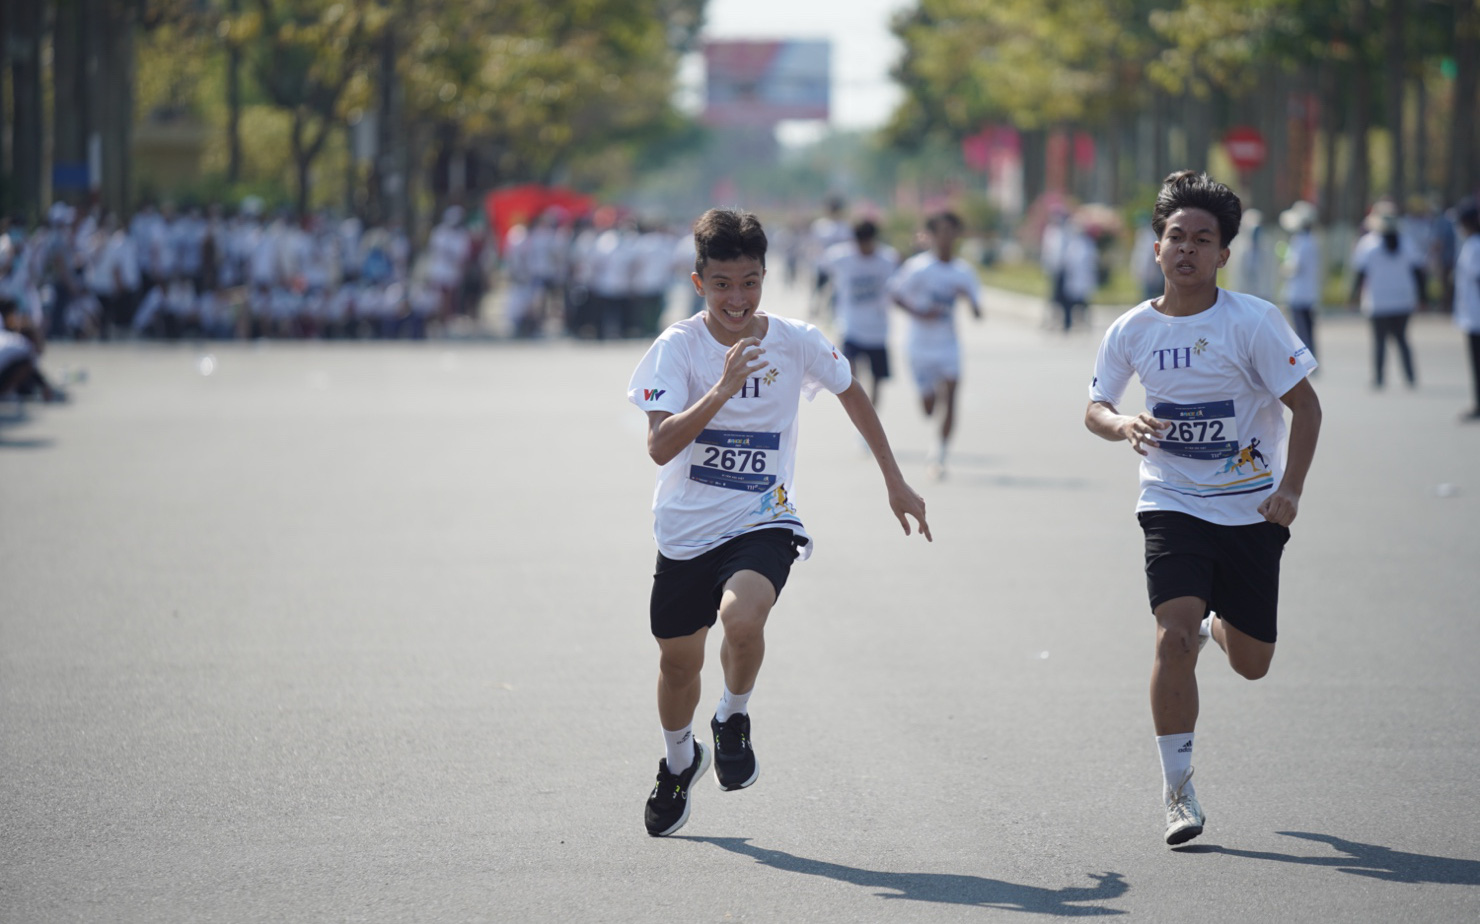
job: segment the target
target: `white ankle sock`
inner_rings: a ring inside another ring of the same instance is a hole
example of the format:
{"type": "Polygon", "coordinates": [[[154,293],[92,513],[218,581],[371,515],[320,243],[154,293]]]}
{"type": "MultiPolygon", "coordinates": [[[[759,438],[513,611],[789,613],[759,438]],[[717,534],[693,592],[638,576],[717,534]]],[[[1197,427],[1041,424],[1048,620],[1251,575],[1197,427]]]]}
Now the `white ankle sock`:
{"type": "Polygon", "coordinates": [[[726,683],[724,693],[716,709],[715,716],[718,721],[722,723],[726,721],[734,714],[747,712],[749,698],[753,694],[754,689],[744,694],[736,694],[731,691],[726,683]]]}
{"type": "Polygon", "coordinates": [[[674,732],[663,728],[663,735],[665,743],[667,765],[669,773],[676,774],[682,773],[693,763],[694,755],[692,724],[674,732]]]}
{"type": "Polygon", "coordinates": [[[1212,621],[1217,614],[1211,612],[1201,621],[1199,629],[1199,635],[1205,637],[1211,638],[1212,634],[1212,621]]]}
{"type": "MultiPolygon", "coordinates": [[[[1191,771],[1194,732],[1173,735],[1157,736],[1156,741],[1160,755],[1164,781],[1164,794],[1182,785],[1191,771]]],[[[1187,793],[1193,794],[1189,782],[1187,793]]]]}

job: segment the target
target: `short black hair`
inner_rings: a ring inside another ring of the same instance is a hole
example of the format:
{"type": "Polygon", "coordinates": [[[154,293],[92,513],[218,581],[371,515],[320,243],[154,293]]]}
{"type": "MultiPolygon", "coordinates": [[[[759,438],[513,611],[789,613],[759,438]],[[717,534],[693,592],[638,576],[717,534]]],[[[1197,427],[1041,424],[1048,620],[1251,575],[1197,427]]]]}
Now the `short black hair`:
{"type": "Polygon", "coordinates": [[[857,222],[853,228],[853,232],[855,240],[860,243],[867,241],[876,239],[878,235],[878,227],[872,220],[864,219],[857,222]]]}
{"type": "Polygon", "coordinates": [[[951,224],[958,232],[964,228],[961,218],[953,211],[945,210],[930,215],[924,225],[929,232],[935,232],[942,224],[951,224]]]}
{"type": "Polygon", "coordinates": [[[732,260],[744,257],[754,257],[764,269],[768,240],[759,219],[751,212],[715,207],[703,214],[695,224],[694,237],[696,254],[695,272],[701,275],[710,260],[732,260]]]}
{"type": "Polygon", "coordinates": [[[1456,219],[1461,226],[1472,233],[1480,233],[1480,205],[1474,198],[1467,198],[1460,201],[1456,207],[1456,219]]]}
{"type": "Polygon", "coordinates": [[[1228,247],[1237,235],[1241,222],[1243,209],[1239,197],[1227,186],[1214,180],[1204,172],[1185,170],[1171,173],[1164,181],[1152,212],[1152,227],[1159,240],[1163,235],[1167,222],[1174,213],[1183,209],[1199,209],[1210,213],[1216,218],[1219,227],[1221,247],[1228,247]]]}

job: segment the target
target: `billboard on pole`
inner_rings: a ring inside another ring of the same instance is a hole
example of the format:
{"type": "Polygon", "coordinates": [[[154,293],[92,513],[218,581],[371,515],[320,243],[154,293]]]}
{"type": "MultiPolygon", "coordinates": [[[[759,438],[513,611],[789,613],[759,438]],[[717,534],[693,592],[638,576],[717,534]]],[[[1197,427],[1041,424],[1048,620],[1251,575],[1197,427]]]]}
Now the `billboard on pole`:
{"type": "Polygon", "coordinates": [[[802,119],[828,119],[830,111],[830,43],[825,40],[777,40],[773,41],[711,41],[704,44],[706,68],[706,105],[704,118],[708,124],[725,127],[773,125],[781,120],[802,119]]]}

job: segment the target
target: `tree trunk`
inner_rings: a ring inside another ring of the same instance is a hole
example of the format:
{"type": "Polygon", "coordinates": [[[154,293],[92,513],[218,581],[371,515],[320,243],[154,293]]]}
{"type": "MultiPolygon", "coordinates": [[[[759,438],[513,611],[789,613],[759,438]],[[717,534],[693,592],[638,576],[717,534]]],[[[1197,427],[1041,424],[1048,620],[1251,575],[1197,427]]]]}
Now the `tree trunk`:
{"type": "Polygon", "coordinates": [[[1338,215],[1338,153],[1340,133],[1340,107],[1341,65],[1329,60],[1321,64],[1320,84],[1321,128],[1324,144],[1322,186],[1319,202],[1321,224],[1328,225],[1335,221],[1338,215]]]}
{"type": "Polygon", "coordinates": [[[1407,171],[1404,124],[1404,102],[1406,59],[1405,38],[1406,0],[1387,0],[1384,65],[1386,118],[1389,140],[1390,167],[1388,187],[1389,193],[1401,210],[1407,198],[1407,171]]]}
{"type": "Polygon", "coordinates": [[[44,134],[41,71],[41,51],[43,24],[43,11],[41,3],[18,3],[7,7],[6,16],[9,63],[12,95],[12,139],[11,206],[20,218],[29,224],[39,221],[41,210],[43,138],[44,134]]]}
{"type": "Polygon", "coordinates": [[[1413,160],[1414,168],[1412,174],[1413,184],[1416,190],[1426,194],[1433,189],[1429,173],[1429,143],[1428,126],[1429,106],[1426,76],[1421,72],[1414,81],[1414,107],[1413,160]]]}
{"type": "Polygon", "coordinates": [[[1480,82],[1480,11],[1473,0],[1455,0],[1455,37],[1454,56],[1457,68],[1453,91],[1453,108],[1449,122],[1450,134],[1447,192],[1449,202],[1480,192],[1480,167],[1477,163],[1477,112],[1480,101],[1477,97],[1477,86],[1480,82]]]}
{"type": "Polygon", "coordinates": [[[52,85],[53,89],[53,148],[54,182],[59,184],[53,191],[53,199],[79,201],[87,193],[85,181],[78,189],[76,173],[87,165],[91,96],[86,78],[88,67],[88,43],[85,34],[92,17],[87,0],[69,0],[56,3],[53,31],[52,85]]]}
{"type": "MultiPolygon", "coordinates": [[[[227,165],[227,181],[235,185],[241,180],[242,155],[240,133],[241,101],[240,73],[242,65],[241,50],[234,38],[228,46],[226,57],[227,121],[226,125],[228,160],[227,165]]],[[[241,0],[229,0],[227,10],[234,17],[241,11],[241,0]]]]}
{"type": "Polygon", "coordinates": [[[1024,198],[1025,205],[1032,206],[1046,190],[1046,159],[1047,149],[1045,132],[1039,128],[1021,132],[1024,198]]]}
{"type": "MultiPolygon", "coordinates": [[[[1349,140],[1351,151],[1347,188],[1349,192],[1347,212],[1341,217],[1346,223],[1355,224],[1365,215],[1370,204],[1370,176],[1369,133],[1374,95],[1372,85],[1371,71],[1367,57],[1359,52],[1355,58],[1351,81],[1349,140]]],[[[1352,25],[1352,34],[1357,37],[1358,44],[1367,33],[1371,0],[1360,0],[1355,7],[1352,25]]]]}
{"type": "Polygon", "coordinates": [[[132,5],[105,3],[102,19],[105,24],[100,40],[98,64],[92,83],[95,96],[99,101],[96,129],[101,140],[101,197],[105,209],[122,216],[132,203],[132,140],[135,75],[134,69],[135,15],[132,5]]]}
{"type": "Polygon", "coordinates": [[[311,161],[311,156],[307,151],[303,140],[305,115],[301,107],[294,110],[290,134],[291,152],[295,168],[295,205],[296,215],[300,218],[308,212],[308,207],[311,161]]]}
{"type": "Polygon", "coordinates": [[[396,150],[399,115],[397,104],[396,37],[397,24],[394,20],[386,25],[380,41],[379,64],[376,74],[377,88],[375,142],[371,165],[368,205],[369,219],[372,223],[385,223],[394,217],[404,222],[404,210],[399,206],[402,184],[400,180],[399,158],[396,150]]]}

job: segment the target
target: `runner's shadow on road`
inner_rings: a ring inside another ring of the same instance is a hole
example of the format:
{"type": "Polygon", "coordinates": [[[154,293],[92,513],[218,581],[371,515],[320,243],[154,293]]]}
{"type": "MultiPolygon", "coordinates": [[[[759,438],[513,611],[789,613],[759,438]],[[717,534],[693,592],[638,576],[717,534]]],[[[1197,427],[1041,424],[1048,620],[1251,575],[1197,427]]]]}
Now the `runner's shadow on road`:
{"type": "Polygon", "coordinates": [[[1231,849],[1216,845],[1202,845],[1192,852],[1217,853],[1229,856],[1315,866],[1333,867],[1345,873],[1399,883],[1416,884],[1430,883],[1480,886],[1480,861],[1420,854],[1394,850],[1382,846],[1352,841],[1334,836],[1301,832],[1276,832],[1282,835],[1328,844],[1344,856],[1302,856],[1272,852],[1231,849]]]}
{"type": "Polygon", "coordinates": [[[44,449],[53,447],[53,441],[49,439],[32,439],[10,440],[0,436],[0,449],[44,449]]]}
{"type": "Polygon", "coordinates": [[[1051,889],[1012,883],[984,877],[944,873],[899,873],[864,869],[807,858],[751,845],[748,838],[696,837],[679,836],[674,838],[712,844],[728,851],[753,858],[758,863],[788,872],[822,877],[861,886],[889,890],[876,893],[880,898],[976,906],[1059,916],[1097,916],[1125,914],[1121,910],[1079,903],[1108,901],[1123,896],[1130,888],[1120,873],[1089,874],[1094,886],[1051,889]]]}
{"type": "Polygon", "coordinates": [[[7,414],[0,410],[0,449],[45,449],[54,446],[54,441],[48,437],[25,437],[13,438],[9,436],[6,431],[15,426],[30,423],[31,419],[22,412],[7,414]]]}

